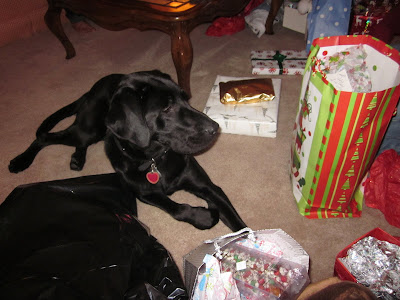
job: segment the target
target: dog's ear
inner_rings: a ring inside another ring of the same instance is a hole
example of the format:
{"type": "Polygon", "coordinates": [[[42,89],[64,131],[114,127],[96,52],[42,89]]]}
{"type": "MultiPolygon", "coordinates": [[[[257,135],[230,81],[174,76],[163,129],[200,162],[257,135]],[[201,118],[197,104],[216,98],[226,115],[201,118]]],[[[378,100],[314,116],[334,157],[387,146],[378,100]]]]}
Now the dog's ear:
{"type": "Polygon", "coordinates": [[[147,147],[150,142],[150,131],[145,121],[141,103],[141,95],[131,88],[126,87],[119,90],[114,96],[111,102],[109,111],[106,118],[106,125],[115,135],[124,140],[128,140],[142,148],[147,147]]]}
{"type": "Polygon", "coordinates": [[[160,77],[168,80],[172,80],[172,79],[169,74],[164,73],[159,70],[150,70],[152,71],[148,71],[144,72],[155,77],[160,77]]]}

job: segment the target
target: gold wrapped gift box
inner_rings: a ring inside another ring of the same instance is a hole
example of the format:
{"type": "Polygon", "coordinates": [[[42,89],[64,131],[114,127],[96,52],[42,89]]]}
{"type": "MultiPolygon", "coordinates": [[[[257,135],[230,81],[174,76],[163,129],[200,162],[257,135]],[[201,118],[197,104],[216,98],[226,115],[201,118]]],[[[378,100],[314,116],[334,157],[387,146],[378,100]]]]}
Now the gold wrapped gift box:
{"type": "Polygon", "coordinates": [[[274,99],[275,95],[273,86],[271,78],[261,78],[259,79],[237,80],[219,83],[220,91],[220,99],[221,103],[226,104],[245,104],[258,103],[264,101],[270,101],[274,99]]]}
{"type": "Polygon", "coordinates": [[[274,101],[262,101],[257,103],[243,104],[223,104],[220,100],[220,87],[219,83],[223,82],[252,79],[260,79],[253,77],[234,77],[218,75],[212,88],[203,112],[219,124],[222,133],[239,134],[254,136],[258,136],[275,138],[277,133],[278,114],[280,98],[281,83],[281,79],[271,78],[275,96],[274,101]]]}

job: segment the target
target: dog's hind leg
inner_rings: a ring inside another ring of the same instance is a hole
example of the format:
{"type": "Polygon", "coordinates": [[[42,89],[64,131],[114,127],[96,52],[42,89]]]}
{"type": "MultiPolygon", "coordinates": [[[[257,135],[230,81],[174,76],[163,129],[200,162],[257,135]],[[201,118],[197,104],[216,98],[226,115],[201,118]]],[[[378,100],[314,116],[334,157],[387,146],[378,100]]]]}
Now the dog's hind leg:
{"type": "Polygon", "coordinates": [[[76,151],[72,154],[71,159],[70,166],[71,170],[80,171],[82,170],[84,165],[86,161],[87,147],[76,147],[76,151]]]}
{"type": "Polygon", "coordinates": [[[44,147],[47,145],[44,145],[37,140],[35,140],[28,148],[27,150],[10,161],[9,167],[9,171],[13,173],[18,173],[28,168],[32,163],[39,151],[44,147]]]}
{"type": "Polygon", "coordinates": [[[86,149],[90,145],[98,141],[97,139],[95,140],[83,139],[77,132],[76,125],[72,125],[64,130],[58,132],[43,134],[38,138],[30,145],[26,151],[19,155],[10,162],[9,167],[10,172],[15,173],[21,172],[30,166],[38,153],[46,146],[58,144],[70,146],[74,146],[78,145],[77,150],[73,155],[71,161],[74,160],[76,169],[72,170],[79,170],[79,167],[82,168],[85,162],[86,149]]]}
{"type": "Polygon", "coordinates": [[[45,135],[49,133],[51,129],[52,129],[61,121],[76,114],[79,108],[85,100],[86,94],[85,94],[77,100],[53,113],[53,114],[47,117],[42,123],[37,130],[36,134],[37,138],[39,138],[43,135],[45,135]]]}
{"type": "Polygon", "coordinates": [[[193,207],[187,204],[180,204],[173,201],[167,196],[160,194],[150,194],[152,195],[140,196],[139,195],[138,199],[143,202],[157,207],[163,210],[168,213],[174,218],[179,221],[187,222],[197,228],[202,230],[211,228],[218,223],[219,219],[219,215],[217,210],[213,209],[209,209],[204,207],[193,207]]]}
{"type": "Polygon", "coordinates": [[[45,147],[52,144],[64,144],[59,141],[67,135],[70,135],[71,127],[66,129],[66,130],[56,134],[50,133],[48,132],[52,129],[62,120],[75,114],[84,100],[85,100],[85,94],[82,97],[70,104],[60,109],[45,119],[42,123],[37,130],[36,135],[36,140],[29,146],[27,150],[10,161],[9,167],[9,171],[13,173],[17,173],[22,171],[28,168],[32,163],[38,153],[45,147]]]}

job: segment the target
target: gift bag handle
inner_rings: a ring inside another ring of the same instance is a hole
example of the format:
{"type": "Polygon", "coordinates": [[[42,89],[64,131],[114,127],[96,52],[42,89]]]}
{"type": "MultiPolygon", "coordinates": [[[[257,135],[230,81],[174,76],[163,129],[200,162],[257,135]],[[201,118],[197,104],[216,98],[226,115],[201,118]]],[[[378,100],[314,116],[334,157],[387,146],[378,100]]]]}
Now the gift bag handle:
{"type": "Polygon", "coordinates": [[[205,240],[204,243],[209,244],[213,243],[216,251],[215,256],[220,259],[222,259],[222,257],[221,246],[217,243],[227,238],[234,237],[238,237],[242,235],[244,233],[248,232],[248,237],[251,241],[255,242],[256,240],[254,233],[254,232],[251,228],[247,227],[236,232],[230,233],[211,240],[205,240]]]}
{"type": "Polygon", "coordinates": [[[305,70],[309,70],[308,69],[313,62],[314,64],[314,58],[317,54],[320,49],[320,46],[318,45],[314,45],[314,46],[310,52],[308,58],[307,62],[306,63],[305,70]]]}

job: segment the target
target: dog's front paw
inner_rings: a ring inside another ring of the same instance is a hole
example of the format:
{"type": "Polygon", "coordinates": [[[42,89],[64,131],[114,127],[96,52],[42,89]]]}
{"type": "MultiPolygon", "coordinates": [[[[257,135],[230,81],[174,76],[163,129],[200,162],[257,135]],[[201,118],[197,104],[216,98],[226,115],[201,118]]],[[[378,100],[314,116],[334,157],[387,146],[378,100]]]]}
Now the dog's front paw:
{"type": "Polygon", "coordinates": [[[186,204],[181,206],[182,210],[176,219],[187,222],[191,224],[195,227],[202,230],[209,229],[216,225],[219,220],[219,212],[214,209],[210,209],[203,207],[193,207],[186,204]]]}

